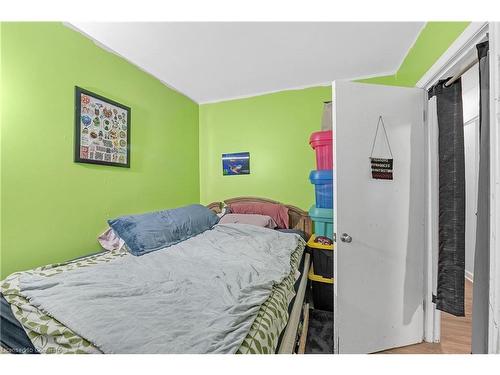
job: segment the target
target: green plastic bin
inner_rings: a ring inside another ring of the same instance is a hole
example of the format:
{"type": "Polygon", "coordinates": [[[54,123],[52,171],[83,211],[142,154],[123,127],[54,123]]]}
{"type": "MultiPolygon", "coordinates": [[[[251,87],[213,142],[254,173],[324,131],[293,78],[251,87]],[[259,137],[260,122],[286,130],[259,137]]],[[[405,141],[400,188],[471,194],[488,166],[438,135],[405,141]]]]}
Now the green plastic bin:
{"type": "Polygon", "coordinates": [[[333,239],[333,209],[329,208],[319,208],[313,205],[309,210],[309,214],[314,224],[314,234],[317,236],[324,236],[333,239]]]}

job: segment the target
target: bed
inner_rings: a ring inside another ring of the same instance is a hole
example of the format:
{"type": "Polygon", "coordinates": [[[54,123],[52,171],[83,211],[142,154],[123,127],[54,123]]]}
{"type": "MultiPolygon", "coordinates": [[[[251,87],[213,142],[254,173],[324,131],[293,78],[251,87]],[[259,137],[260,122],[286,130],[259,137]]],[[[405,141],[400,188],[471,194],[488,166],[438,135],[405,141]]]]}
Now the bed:
{"type": "MultiPolygon", "coordinates": [[[[93,267],[97,264],[103,265],[130,258],[128,253],[123,251],[102,252],[60,264],[55,264],[12,275],[1,283],[1,343],[3,348],[12,353],[91,353],[114,352],[100,349],[92,340],[88,340],[56,319],[45,310],[36,306],[21,292],[19,284],[19,274],[29,273],[40,278],[61,277],[60,274],[80,268],[93,267]]],[[[310,262],[309,255],[304,253],[304,242],[300,240],[300,246],[293,250],[289,259],[291,272],[278,284],[274,286],[270,295],[261,305],[249,329],[235,352],[244,354],[249,353],[292,353],[297,351],[299,338],[308,325],[300,321],[304,318],[304,299],[310,262]]],[[[288,232],[302,232],[305,237],[309,236],[311,231],[311,222],[306,212],[287,204],[288,214],[288,232]]],[[[224,205],[238,202],[279,203],[267,199],[248,197],[240,197],[212,203],[206,207],[219,214],[224,205]]],[[[130,337],[131,342],[141,342],[142,338],[130,337]]],[[[214,352],[224,352],[224,345],[219,350],[214,352]]],[[[223,230],[235,230],[229,226],[223,230]]]]}
{"type": "MultiPolygon", "coordinates": [[[[307,285],[307,277],[311,262],[309,254],[304,253],[301,265],[301,277],[295,284],[296,296],[289,306],[289,317],[285,329],[281,332],[280,341],[275,353],[282,354],[290,354],[294,353],[303,354],[305,350],[305,341],[307,337],[308,319],[309,307],[305,301],[307,285]]],[[[288,209],[289,230],[298,232],[303,234],[306,241],[312,235],[312,222],[308,213],[293,205],[285,205],[288,209]]],[[[281,203],[270,199],[255,197],[236,197],[219,202],[214,202],[206,206],[219,214],[224,206],[229,206],[234,203],[262,203],[281,204],[281,203]]]]}

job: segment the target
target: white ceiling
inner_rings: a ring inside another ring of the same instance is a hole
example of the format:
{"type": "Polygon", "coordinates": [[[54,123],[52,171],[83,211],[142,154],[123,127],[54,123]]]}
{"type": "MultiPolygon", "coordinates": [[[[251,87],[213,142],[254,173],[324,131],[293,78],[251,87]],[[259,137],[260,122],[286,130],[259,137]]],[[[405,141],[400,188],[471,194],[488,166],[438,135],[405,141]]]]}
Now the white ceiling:
{"type": "Polygon", "coordinates": [[[424,25],[422,22],[343,22],[309,23],[304,22],[238,23],[205,22],[201,23],[176,22],[145,23],[77,23],[71,25],[106,47],[130,61],[168,85],[199,103],[212,102],[289,89],[327,84],[336,79],[357,78],[395,73],[424,25]]]}

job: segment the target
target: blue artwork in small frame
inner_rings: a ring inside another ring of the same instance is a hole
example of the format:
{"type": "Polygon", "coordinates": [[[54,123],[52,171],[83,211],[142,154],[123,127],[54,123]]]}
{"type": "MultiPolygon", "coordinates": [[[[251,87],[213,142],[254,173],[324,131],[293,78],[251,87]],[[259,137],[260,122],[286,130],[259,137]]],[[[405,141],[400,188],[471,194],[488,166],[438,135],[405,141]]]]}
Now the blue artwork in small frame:
{"type": "Polygon", "coordinates": [[[238,153],[234,153],[222,154],[222,158],[223,174],[224,176],[229,175],[239,175],[250,174],[250,159],[249,152],[240,152],[238,153]]]}

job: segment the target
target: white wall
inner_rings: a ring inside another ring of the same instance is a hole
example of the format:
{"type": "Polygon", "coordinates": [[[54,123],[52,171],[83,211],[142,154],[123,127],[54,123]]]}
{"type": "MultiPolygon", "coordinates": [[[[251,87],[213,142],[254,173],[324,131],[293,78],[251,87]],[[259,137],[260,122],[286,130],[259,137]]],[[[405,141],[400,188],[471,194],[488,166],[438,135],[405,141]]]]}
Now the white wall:
{"type": "Polygon", "coordinates": [[[478,170],[479,156],[479,89],[479,76],[478,65],[476,65],[462,76],[462,90],[464,129],[465,163],[466,195],[466,226],[465,263],[466,277],[472,280],[474,268],[474,260],[476,229],[477,193],[478,170]]]}
{"type": "Polygon", "coordinates": [[[479,76],[478,63],[470,69],[462,76],[462,89],[463,111],[464,123],[466,123],[479,115],[479,76]]]}

